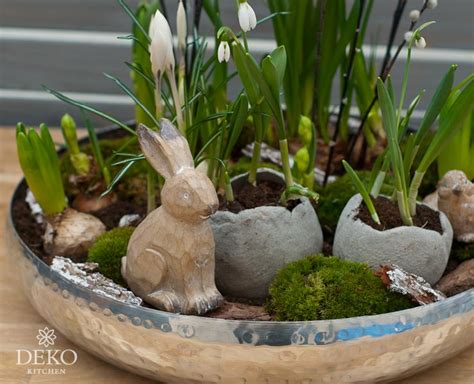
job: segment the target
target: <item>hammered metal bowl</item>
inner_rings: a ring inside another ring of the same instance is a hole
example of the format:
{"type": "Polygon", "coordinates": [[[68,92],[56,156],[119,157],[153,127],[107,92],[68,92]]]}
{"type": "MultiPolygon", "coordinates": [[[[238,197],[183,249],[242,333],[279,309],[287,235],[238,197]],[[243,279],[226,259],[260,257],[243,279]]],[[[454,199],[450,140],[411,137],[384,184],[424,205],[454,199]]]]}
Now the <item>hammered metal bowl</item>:
{"type": "MultiPolygon", "coordinates": [[[[48,267],[20,238],[13,224],[10,205],[6,234],[10,255],[17,268],[24,290],[32,305],[42,317],[74,343],[103,360],[134,373],[167,383],[361,383],[382,382],[410,376],[453,356],[474,343],[474,288],[438,303],[387,314],[323,321],[287,322],[235,321],[174,314],[147,308],[128,305],[100,295],[70,282],[48,267]]],[[[12,202],[17,196],[21,183],[12,197],[12,202]]]]}

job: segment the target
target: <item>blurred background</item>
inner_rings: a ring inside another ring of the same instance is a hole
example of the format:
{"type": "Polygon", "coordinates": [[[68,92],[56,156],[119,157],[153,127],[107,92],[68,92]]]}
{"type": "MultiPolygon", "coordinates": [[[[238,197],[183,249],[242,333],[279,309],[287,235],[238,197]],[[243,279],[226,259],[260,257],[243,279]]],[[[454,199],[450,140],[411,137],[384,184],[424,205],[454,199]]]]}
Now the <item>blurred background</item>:
{"type": "MultiPolygon", "coordinates": [[[[121,92],[113,82],[104,77],[103,72],[113,74],[130,84],[128,69],[123,63],[130,60],[130,42],[116,38],[130,34],[131,21],[115,0],[0,0],[0,126],[14,125],[19,119],[32,126],[44,122],[51,126],[58,126],[60,118],[65,112],[69,112],[81,122],[79,111],[59,101],[42,90],[42,85],[64,92],[71,97],[95,106],[123,121],[133,119],[133,106],[131,100],[121,92]]],[[[422,22],[433,20],[437,22],[422,33],[428,44],[425,50],[414,50],[408,94],[409,100],[424,88],[427,92],[419,109],[425,107],[441,77],[451,64],[459,64],[456,80],[460,80],[474,71],[474,0],[439,0],[438,8],[425,13],[422,22]]],[[[393,13],[398,0],[376,0],[367,35],[371,44],[378,62],[382,60],[393,13]]],[[[274,47],[271,22],[267,22],[250,33],[249,48],[262,56],[274,47]]],[[[226,24],[236,29],[238,25],[234,0],[221,0],[222,18],[226,24]]],[[[408,12],[412,9],[419,8],[424,0],[409,0],[396,45],[401,41],[403,33],[409,26],[408,12]]],[[[260,19],[270,14],[264,0],[249,0],[260,19]]],[[[393,71],[395,90],[399,89],[404,62],[403,52],[393,71]]],[[[209,36],[209,49],[213,47],[213,30],[203,13],[201,34],[209,36]]],[[[175,33],[176,0],[165,0],[170,22],[175,33]]],[[[94,117],[96,127],[107,125],[107,121],[94,117]]],[[[337,102],[338,90],[336,83],[332,98],[337,102]]],[[[138,0],[129,0],[128,4],[133,8],[138,4],[138,0]]]]}

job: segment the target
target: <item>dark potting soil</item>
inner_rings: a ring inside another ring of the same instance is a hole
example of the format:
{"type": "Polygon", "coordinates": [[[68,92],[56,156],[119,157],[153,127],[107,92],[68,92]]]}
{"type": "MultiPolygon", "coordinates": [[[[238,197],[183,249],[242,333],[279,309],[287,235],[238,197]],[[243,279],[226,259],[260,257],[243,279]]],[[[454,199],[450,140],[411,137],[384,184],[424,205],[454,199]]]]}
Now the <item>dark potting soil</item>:
{"type": "MultiPolygon", "coordinates": [[[[26,185],[22,184],[13,203],[12,216],[14,225],[23,241],[44,261],[49,265],[52,263],[52,257],[46,253],[43,247],[43,236],[45,229],[44,224],[38,224],[33,217],[30,209],[25,200],[26,194],[26,185]]],[[[117,227],[121,217],[127,214],[140,214],[143,218],[146,213],[146,207],[121,200],[118,201],[100,210],[90,213],[102,221],[106,226],[108,230],[117,227]]],[[[77,262],[85,260],[74,260],[77,262]]]]}
{"type": "MultiPolygon", "coordinates": [[[[285,189],[285,186],[272,181],[265,180],[260,182],[255,186],[247,182],[242,188],[234,191],[234,202],[227,202],[224,197],[219,196],[219,210],[226,210],[234,213],[238,213],[247,209],[251,209],[263,206],[281,206],[280,201],[281,196],[285,189]]],[[[300,203],[300,200],[289,200],[286,205],[286,208],[291,211],[300,203]]]]}
{"type": "MultiPolygon", "coordinates": [[[[365,204],[361,204],[359,211],[356,217],[373,228],[382,231],[399,227],[404,225],[400,216],[398,205],[385,197],[380,196],[373,200],[374,201],[374,205],[380,220],[382,224],[378,224],[374,222],[365,204]]],[[[416,214],[413,218],[413,224],[418,227],[435,231],[443,235],[443,230],[441,225],[439,213],[425,205],[418,204],[416,210],[416,214]]]]}
{"type": "MultiPolygon", "coordinates": [[[[120,220],[124,215],[133,214],[139,214],[143,218],[146,214],[146,205],[137,205],[127,201],[119,200],[99,210],[90,213],[98,218],[104,223],[108,230],[112,229],[118,226],[120,220]]],[[[138,225],[138,223],[134,223],[133,225],[138,225]]]]}
{"type": "Polygon", "coordinates": [[[36,222],[32,215],[31,211],[28,205],[25,201],[26,193],[26,184],[23,183],[18,190],[17,198],[13,201],[12,210],[12,217],[13,223],[21,239],[30,247],[33,252],[46,261],[47,257],[43,247],[43,235],[45,230],[45,226],[36,222]]]}

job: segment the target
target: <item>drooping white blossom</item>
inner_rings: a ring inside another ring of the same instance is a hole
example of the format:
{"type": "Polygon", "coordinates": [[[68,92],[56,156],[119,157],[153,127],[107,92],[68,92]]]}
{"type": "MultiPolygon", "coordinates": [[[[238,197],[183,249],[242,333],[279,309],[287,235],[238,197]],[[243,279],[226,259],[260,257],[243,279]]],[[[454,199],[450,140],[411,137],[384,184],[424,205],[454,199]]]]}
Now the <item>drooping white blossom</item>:
{"type": "Polygon", "coordinates": [[[426,3],[426,8],[429,9],[433,9],[437,7],[438,3],[438,1],[436,0],[427,0],[426,3]]]}
{"type": "Polygon", "coordinates": [[[175,62],[173,51],[173,41],[170,27],[166,19],[158,9],[150,21],[149,34],[151,39],[150,48],[150,56],[152,67],[153,75],[163,74],[167,70],[174,70],[175,62]]]}
{"type": "Polygon", "coordinates": [[[217,55],[217,56],[219,63],[222,63],[223,61],[228,62],[230,59],[230,47],[227,41],[221,41],[218,48],[217,55]]]}
{"type": "Polygon", "coordinates": [[[424,38],[422,37],[418,37],[420,38],[416,39],[415,43],[417,48],[422,49],[424,49],[426,46],[426,42],[424,38]]]}
{"type": "Polygon", "coordinates": [[[245,1],[239,4],[238,15],[239,24],[243,32],[247,32],[255,28],[257,24],[256,14],[253,9],[248,3],[249,2],[245,1]]]}
{"type": "Polygon", "coordinates": [[[404,38],[407,43],[409,43],[410,42],[413,36],[413,32],[411,31],[407,31],[406,33],[405,31],[404,38]]]}
{"type": "Polygon", "coordinates": [[[178,45],[179,49],[184,50],[186,45],[187,26],[186,17],[186,13],[182,0],[180,0],[178,5],[177,14],[177,25],[178,45]]]}
{"type": "Polygon", "coordinates": [[[410,10],[409,16],[411,21],[414,22],[418,21],[420,17],[420,11],[415,9],[411,11],[410,10]]]}

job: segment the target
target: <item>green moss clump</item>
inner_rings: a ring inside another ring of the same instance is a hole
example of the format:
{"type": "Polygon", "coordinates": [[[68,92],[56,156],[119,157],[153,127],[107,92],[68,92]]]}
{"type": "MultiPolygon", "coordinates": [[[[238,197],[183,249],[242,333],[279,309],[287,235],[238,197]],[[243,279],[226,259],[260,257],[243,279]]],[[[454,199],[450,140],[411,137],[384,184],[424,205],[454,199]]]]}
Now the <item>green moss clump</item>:
{"type": "Polygon", "coordinates": [[[292,263],[287,266],[278,273],[270,288],[270,295],[265,308],[279,321],[298,321],[331,319],[387,313],[413,307],[414,305],[409,298],[397,293],[390,292],[381,281],[366,264],[342,260],[333,256],[314,255],[292,263]]]}
{"type": "Polygon", "coordinates": [[[116,283],[126,287],[126,284],[121,274],[121,258],[126,255],[129,240],[135,228],[131,227],[121,227],[110,230],[98,237],[93,246],[89,249],[87,261],[90,262],[94,262],[99,264],[99,271],[105,276],[111,279],[116,283]]]}
{"type": "Polygon", "coordinates": [[[453,241],[450,258],[451,257],[453,259],[461,262],[467,260],[474,258],[474,243],[465,243],[461,242],[453,241]]]}
{"type": "MultiPolygon", "coordinates": [[[[319,204],[316,210],[320,221],[325,229],[328,229],[334,233],[340,216],[345,206],[351,197],[358,193],[358,191],[347,173],[332,183],[328,184],[325,188],[320,188],[316,191],[320,194],[319,204]]],[[[358,171],[357,173],[365,185],[368,185],[370,180],[370,172],[366,171],[358,171]]],[[[389,184],[388,177],[380,192],[382,194],[391,195],[393,189],[389,184]]]]}

